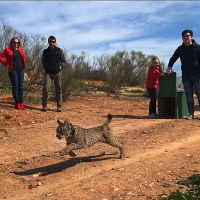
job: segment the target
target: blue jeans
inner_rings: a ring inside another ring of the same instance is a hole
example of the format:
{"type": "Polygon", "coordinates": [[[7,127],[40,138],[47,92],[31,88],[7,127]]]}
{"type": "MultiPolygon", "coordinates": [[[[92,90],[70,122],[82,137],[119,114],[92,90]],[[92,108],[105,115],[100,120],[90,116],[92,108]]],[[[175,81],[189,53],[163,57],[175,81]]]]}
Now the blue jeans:
{"type": "Polygon", "coordinates": [[[186,97],[188,109],[189,114],[194,114],[194,96],[193,98],[194,90],[195,90],[196,95],[198,99],[199,107],[200,105],[200,74],[199,74],[192,76],[182,75],[182,80],[184,88],[186,95],[186,97]]]}
{"type": "Polygon", "coordinates": [[[149,94],[150,98],[149,109],[149,114],[153,113],[156,114],[156,105],[158,90],[158,88],[147,88],[147,90],[149,94]]]}
{"type": "Polygon", "coordinates": [[[22,71],[12,71],[7,74],[9,75],[12,86],[12,91],[13,97],[14,99],[16,104],[21,103],[23,103],[23,90],[24,74],[24,70],[20,70],[22,71]]]}

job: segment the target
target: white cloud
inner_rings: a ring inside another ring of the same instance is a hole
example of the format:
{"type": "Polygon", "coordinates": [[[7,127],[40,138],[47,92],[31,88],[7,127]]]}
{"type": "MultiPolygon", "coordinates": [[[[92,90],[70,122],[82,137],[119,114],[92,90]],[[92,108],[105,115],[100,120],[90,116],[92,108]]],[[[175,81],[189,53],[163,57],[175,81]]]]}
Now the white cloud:
{"type": "MultiPolygon", "coordinates": [[[[32,34],[39,34],[47,38],[50,35],[55,35],[59,46],[67,49],[69,53],[78,53],[84,51],[92,55],[99,55],[103,53],[112,54],[119,50],[131,50],[140,51],[146,54],[155,54],[162,60],[164,60],[166,64],[176,48],[181,44],[181,34],[182,30],[189,28],[195,31],[194,36],[200,35],[199,22],[198,17],[200,13],[199,7],[200,2],[160,1],[0,1],[0,5],[1,19],[6,22],[14,28],[23,33],[32,34]]],[[[195,38],[198,42],[200,38],[195,38]]]]}

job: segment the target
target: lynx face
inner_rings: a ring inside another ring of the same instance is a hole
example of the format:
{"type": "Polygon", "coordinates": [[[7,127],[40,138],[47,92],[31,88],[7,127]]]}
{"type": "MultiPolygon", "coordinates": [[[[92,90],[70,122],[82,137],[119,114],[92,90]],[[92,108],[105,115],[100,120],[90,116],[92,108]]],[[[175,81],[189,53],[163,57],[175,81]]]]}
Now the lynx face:
{"type": "Polygon", "coordinates": [[[63,122],[65,123],[63,123],[58,120],[57,121],[59,125],[56,130],[56,137],[59,139],[65,139],[71,137],[72,137],[71,132],[71,127],[70,123],[66,120],[63,122]]]}

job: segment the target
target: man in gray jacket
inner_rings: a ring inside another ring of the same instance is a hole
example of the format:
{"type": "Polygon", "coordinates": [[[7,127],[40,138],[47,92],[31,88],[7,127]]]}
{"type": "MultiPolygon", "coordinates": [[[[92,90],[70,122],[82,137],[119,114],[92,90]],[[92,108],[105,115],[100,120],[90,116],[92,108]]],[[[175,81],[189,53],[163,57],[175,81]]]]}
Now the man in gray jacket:
{"type": "Polygon", "coordinates": [[[64,54],[62,49],[57,47],[56,44],[56,38],[53,36],[49,36],[48,41],[49,47],[43,51],[42,58],[42,65],[45,71],[44,78],[43,88],[42,95],[42,111],[47,111],[48,97],[48,93],[50,89],[51,85],[51,82],[54,81],[55,90],[56,94],[57,108],[57,112],[61,112],[62,110],[62,90],[61,86],[62,76],[62,72],[63,64],[66,62],[64,54]]]}

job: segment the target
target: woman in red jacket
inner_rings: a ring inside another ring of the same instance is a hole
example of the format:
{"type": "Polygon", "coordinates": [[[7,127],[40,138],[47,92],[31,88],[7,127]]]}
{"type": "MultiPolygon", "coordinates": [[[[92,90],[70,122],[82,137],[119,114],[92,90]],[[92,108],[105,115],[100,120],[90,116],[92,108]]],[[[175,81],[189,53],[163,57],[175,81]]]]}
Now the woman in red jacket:
{"type": "Polygon", "coordinates": [[[21,47],[21,42],[19,38],[15,37],[13,37],[10,42],[9,45],[9,47],[3,50],[0,54],[0,61],[4,66],[8,67],[8,73],[12,86],[12,91],[13,97],[15,101],[15,108],[18,109],[25,109],[23,102],[23,91],[24,73],[26,57],[21,47]]]}
{"type": "Polygon", "coordinates": [[[156,103],[158,91],[159,81],[159,77],[161,76],[165,76],[163,72],[162,71],[160,62],[158,58],[154,57],[152,60],[152,63],[149,69],[148,70],[147,78],[146,83],[146,87],[150,97],[149,112],[149,117],[157,117],[156,108],[156,103]]]}

